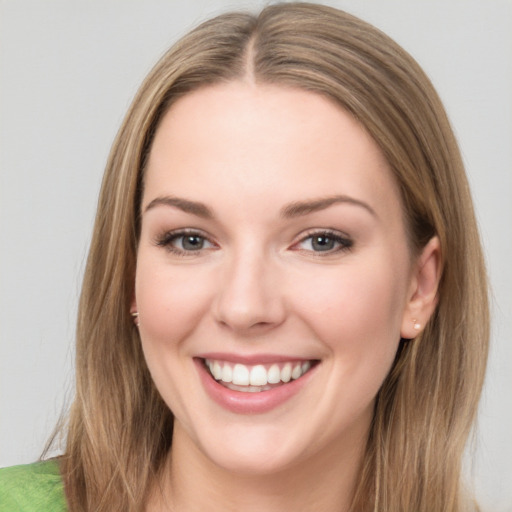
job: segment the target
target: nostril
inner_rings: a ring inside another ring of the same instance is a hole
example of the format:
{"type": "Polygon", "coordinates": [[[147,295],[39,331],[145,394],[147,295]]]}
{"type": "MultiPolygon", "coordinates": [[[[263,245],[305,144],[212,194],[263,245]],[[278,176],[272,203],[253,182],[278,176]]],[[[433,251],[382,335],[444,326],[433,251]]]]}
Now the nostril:
{"type": "Polygon", "coordinates": [[[218,322],[222,329],[235,331],[241,333],[249,333],[256,334],[265,332],[273,328],[280,323],[272,322],[267,322],[261,321],[252,323],[250,322],[237,322],[222,320],[218,322]]]}

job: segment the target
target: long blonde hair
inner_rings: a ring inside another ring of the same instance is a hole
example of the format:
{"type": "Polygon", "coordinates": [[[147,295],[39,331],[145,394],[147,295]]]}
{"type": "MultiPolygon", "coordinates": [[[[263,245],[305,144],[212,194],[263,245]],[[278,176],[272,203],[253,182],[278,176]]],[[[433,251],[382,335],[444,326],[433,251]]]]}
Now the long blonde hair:
{"type": "Polygon", "coordinates": [[[402,343],[394,365],[378,394],[373,422],[353,501],[352,511],[461,512],[461,458],[475,416],[484,376],[489,338],[486,274],[470,194],[457,144],[439,98],[423,71],[403,49],[375,28],[344,12],[317,5],[291,3],[267,7],[257,16],[235,13],[222,15],[199,26],[171,48],[150,73],[135,98],[114,143],[105,172],[81,297],[77,329],[76,396],[70,412],[66,450],[60,462],[70,511],[141,511],[171,447],[173,416],[156,391],[143,358],[140,340],[128,313],[133,293],[139,226],[139,211],[145,161],[162,114],[181,96],[206,85],[250,76],[258,83],[272,83],[304,89],[330,98],[359,121],[382,149],[400,188],[412,252],[418,251],[435,234],[439,237],[444,260],[437,310],[421,335],[409,343],[402,343]]]}

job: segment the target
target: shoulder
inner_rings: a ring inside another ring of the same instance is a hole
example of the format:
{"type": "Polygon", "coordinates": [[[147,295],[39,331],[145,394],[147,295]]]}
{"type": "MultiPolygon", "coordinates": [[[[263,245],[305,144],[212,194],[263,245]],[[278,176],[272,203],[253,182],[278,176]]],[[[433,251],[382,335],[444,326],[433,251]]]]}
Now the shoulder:
{"type": "Polygon", "coordinates": [[[67,510],[64,494],[62,480],[60,475],[58,461],[50,460],[31,464],[4,468],[0,469],[0,512],[63,512],[67,510]]]}

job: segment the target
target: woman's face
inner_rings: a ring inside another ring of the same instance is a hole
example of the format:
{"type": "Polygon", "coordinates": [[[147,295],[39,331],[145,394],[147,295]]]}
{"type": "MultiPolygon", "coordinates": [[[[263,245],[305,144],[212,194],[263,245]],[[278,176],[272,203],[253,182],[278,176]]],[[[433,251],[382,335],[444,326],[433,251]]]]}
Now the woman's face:
{"type": "Polygon", "coordinates": [[[219,467],[249,473],[268,473],[298,464],[358,456],[370,426],[375,397],[392,364],[404,325],[414,322],[407,307],[415,288],[399,195],[389,169],[378,147],[352,117],[328,100],[313,93],[283,87],[236,82],[203,88],[182,98],[168,111],[157,131],[148,162],[142,205],[142,228],[138,252],[134,306],[139,313],[141,339],[147,363],[159,392],[175,416],[175,440],[219,467]]]}

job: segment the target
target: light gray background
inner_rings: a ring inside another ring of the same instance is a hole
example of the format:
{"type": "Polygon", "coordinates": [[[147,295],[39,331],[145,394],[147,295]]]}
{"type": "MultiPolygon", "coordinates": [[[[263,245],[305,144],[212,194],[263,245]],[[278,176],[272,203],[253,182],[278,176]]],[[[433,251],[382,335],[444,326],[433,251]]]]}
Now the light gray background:
{"type": "MultiPolygon", "coordinates": [[[[122,0],[0,0],[0,423],[0,466],[30,462],[37,458],[65,402],[72,396],[73,344],[77,299],[102,171],[117,128],[141,80],[168,46],[201,20],[229,8],[256,9],[265,2],[122,0]]],[[[494,297],[492,352],[476,441],[477,455],[470,457],[480,500],[494,512],[512,511],[512,105],[512,2],[504,0],[342,0],[329,2],[377,25],[404,46],[428,72],[444,101],[461,145],[473,191],[488,262],[494,297]]]]}

